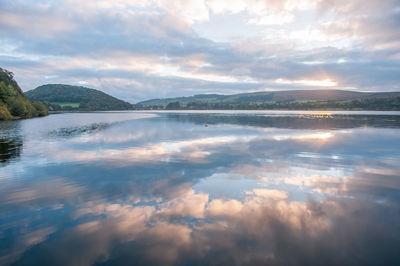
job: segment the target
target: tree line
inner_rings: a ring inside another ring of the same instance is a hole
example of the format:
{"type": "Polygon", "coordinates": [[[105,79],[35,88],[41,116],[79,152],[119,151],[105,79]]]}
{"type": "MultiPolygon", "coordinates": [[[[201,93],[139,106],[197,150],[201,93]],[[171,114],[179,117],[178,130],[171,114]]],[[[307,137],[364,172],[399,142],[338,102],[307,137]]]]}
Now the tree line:
{"type": "Polygon", "coordinates": [[[342,101],[310,101],[306,102],[292,101],[264,102],[260,103],[256,102],[232,104],[233,103],[219,103],[197,102],[190,102],[186,104],[183,104],[178,101],[171,102],[164,106],[162,105],[154,105],[148,106],[136,105],[135,109],[152,110],[321,110],[325,109],[338,110],[370,110],[393,111],[400,111],[400,97],[392,97],[380,98],[376,98],[361,99],[342,101]]]}

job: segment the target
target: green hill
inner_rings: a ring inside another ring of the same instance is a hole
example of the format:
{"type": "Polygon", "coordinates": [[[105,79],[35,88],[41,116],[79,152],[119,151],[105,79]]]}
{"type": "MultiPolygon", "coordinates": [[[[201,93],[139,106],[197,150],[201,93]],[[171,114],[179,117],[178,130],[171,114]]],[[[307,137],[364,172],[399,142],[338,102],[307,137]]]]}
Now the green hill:
{"type": "Polygon", "coordinates": [[[17,83],[14,79],[13,73],[2,68],[0,68],[0,120],[8,120],[15,119],[28,118],[40,116],[44,116],[48,114],[47,108],[40,102],[29,102],[26,96],[21,89],[17,83]]]}
{"type": "Polygon", "coordinates": [[[121,110],[129,110],[134,107],[129,103],[118,99],[100,91],[80,86],[75,86],[60,84],[48,84],[40,86],[33,90],[26,92],[27,97],[31,100],[38,100],[44,102],[50,110],[58,111],[59,110],[69,110],[92,111],[121,110]]]}
{"type": "Polygon", "coordinates": [[[245,93],[230,95],[208,94],[198,95],[187,97],[183,97],[160,99],[154,99],[137,103],[135,107],[145,109],[289,109],[296,110],[319,109],[340,109],[351,110],[355,109],[366,110],[400,110],[400,92],[392,92],[372,93],[338,90],[295,90],[291,91],[279,91],[263,92],[245,93]]]}

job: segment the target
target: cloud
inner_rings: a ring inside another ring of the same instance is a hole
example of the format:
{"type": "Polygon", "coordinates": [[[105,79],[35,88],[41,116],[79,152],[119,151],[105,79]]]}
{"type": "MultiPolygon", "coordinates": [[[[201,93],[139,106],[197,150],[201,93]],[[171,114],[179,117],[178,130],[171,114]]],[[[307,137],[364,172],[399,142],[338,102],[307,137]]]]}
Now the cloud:
{"type": "Polygon", "coordinates": [[[254,189],[251,191],[246,191],[245,193],[248,195],[253,195],[258,198],[261,199],[282,200],[283,200],[287,198],[288,197],[288,193],[285,191],[276,190],[272,189],[254,189]]]}
{"type": "Polygon", "coordinates": [[[44,83],[84,84],[133,102],[156,97],[160,94],[164,97],[183,96],[204,93],[234,93],[250,91],[322,88],[350,89],[367,91],[398,90],[400,57],[399,45],[399,7],[397,1],[322,1],[297,0],[275,1],[247,0],[223,1],[215,0],[167,1],[159,0],[137,1],[82,1],[69,0],[53,2],[52,1],[1,1],[0,32],[0,59],[3,67],[13,71],[24,90],[31,89],[44,83]]]}
{"type": "Polygon", "coordinates": [[[28,189],[18,189],[14,188],[15,192],[2,195],[2,201],[6,205],[14,205],[23,204],[29,202],[41,202],[50,200],[54,201],[54,204],[61,199],[71,198],[82,192],[82,188],[73,183],[69,182],[62,178],[56,178],[56,177],[51,180],[48,180],[44,182],[39,182],[35,184],[28,189]]]}

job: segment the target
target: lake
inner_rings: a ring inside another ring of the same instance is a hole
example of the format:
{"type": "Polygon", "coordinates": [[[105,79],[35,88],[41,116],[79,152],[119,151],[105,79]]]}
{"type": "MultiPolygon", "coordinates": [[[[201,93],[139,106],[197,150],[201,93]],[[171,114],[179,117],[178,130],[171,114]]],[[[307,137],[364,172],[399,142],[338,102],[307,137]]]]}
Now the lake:
{"type": "Polygon", "coordinates": [[[0,265],[366,265],[400,265],[400,112],[370,112],[198,111],[178,112],[107,112],[54,114],[47,117],[0,123],[0,265]]]}

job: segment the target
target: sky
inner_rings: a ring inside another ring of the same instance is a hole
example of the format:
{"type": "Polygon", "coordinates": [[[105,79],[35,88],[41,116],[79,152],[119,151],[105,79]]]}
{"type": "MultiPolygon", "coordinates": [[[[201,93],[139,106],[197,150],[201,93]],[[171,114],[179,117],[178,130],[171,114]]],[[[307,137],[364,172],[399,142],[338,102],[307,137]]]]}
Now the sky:
{"type": "Polygon", "coordinates": [[[247,92],[304,89],[341,89],[363,91],[400,91],[400,0],[182,0],[85,0],[0,0],[0,67],[14,72],[16,80],[24,91],[49,83],[59,83],[84,86],[97,89],[133,103],[146,99],[194,95],[208,93],[229,94],[247,92]]]}

